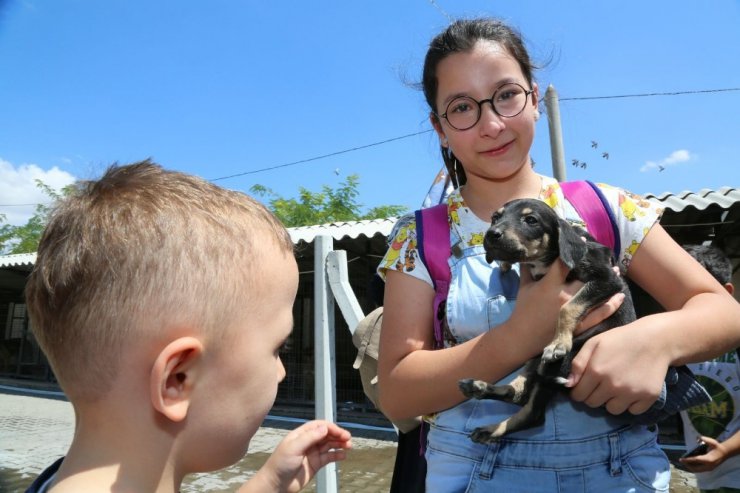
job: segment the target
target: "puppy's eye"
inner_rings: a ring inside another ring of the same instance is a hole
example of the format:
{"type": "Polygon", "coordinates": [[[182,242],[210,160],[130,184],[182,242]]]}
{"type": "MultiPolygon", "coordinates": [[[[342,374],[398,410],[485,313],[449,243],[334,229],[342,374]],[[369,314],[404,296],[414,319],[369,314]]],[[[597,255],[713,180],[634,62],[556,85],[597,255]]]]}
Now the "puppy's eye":
{"type": "Polygon", "coordinates": [[[528,216],[524,216],[523,221],[528,225],[533,226],[531,225],[535,225],[538,223],[538,219],[535,216],[531,215],[526,215],[528,216]]]}
{"type": "Polygon", "coordinates": [[[493,222],[491,223],[496,223],[501,217],[503,215],[499,212],[494,212],[496,213],[493,213],[491,221],[493,222]]]}

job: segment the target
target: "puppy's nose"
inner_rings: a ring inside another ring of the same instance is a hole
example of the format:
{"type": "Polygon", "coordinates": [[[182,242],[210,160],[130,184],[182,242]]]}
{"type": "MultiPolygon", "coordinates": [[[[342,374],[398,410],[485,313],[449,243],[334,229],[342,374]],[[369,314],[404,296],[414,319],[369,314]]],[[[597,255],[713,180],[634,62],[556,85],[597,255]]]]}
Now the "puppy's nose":
{"type": "Polygon", "coordinates": [[[502,230],[495,228],[490,228],[485,234],[483,244],[484,248],[488,250],[494,248],[496,244],[500,241],[503,236],[502,230]]]}

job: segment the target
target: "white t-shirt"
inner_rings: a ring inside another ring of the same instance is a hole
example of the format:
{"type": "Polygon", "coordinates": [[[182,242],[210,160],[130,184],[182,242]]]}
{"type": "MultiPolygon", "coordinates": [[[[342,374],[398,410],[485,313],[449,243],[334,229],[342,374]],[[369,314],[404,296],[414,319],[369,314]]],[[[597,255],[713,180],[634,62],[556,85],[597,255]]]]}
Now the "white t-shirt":
{"type": "MultiPolygon", "coordinates": [[[[699,381],[713,398],[710,403],[681,412],[681,416],[684,426],[684,437],[688,450],[696,445],[699,435],[708,436],[722,442],[740,430],[740,365],[737,352],[733,351],[711,361],[688,365],[699,381]]],[[[716,489],[722,487],[740,488],[740,455],[729,458],[712,471],[696,474],[698,486],[702,489],[716,489]]]]}

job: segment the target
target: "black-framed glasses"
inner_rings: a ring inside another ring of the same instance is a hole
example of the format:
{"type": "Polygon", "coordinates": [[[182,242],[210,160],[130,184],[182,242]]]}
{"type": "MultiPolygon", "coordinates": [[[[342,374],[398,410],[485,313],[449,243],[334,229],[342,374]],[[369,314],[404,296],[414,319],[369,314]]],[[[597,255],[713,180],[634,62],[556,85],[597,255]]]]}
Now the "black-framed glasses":
{"type": "Polygon", "coordinates": [[[520,114],[526,106],[528,97],[534,91],[526,89],[518,83],[506,83],[495,90],[491,98],[478,101],[468,96],[457,97],[449,103],[444,114],[438,116],[446,119],[455,130],[466,130],[475,126],[480,119],[482,111],[482,105],[487,102],[491,103],[493,111],[501,117],[511,118],[520,114]]]}

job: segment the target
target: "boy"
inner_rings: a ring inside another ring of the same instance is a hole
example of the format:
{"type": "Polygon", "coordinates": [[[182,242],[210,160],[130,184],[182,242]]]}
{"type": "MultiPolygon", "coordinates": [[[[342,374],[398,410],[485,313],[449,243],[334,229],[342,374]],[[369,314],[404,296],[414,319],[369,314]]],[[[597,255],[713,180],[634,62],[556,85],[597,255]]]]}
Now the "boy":
{"type": "MultiPolygon", "coordinates": [[[[681,413],[687,450],[693,450],[701,440],[707,445],[679,461],[689,470],[696,473],[698,485],[702,492],[740,492],[740,409],[740,364],[737,349],[711,361],[688,365],[713,396],[713,401],[709,404],[690,409],[681,413]]],[[[706,245],[688,245],[683,247],[718,280],[730,294],[734,294],[734,287],[731,281],[732,275],[732,266],[728,257],[717,247],[706,245]]]]}
{"type": "MultiPolygon", "coordinates": [[[[270,212],[246,195],[226,190],[195,177],[165,170],[148,160],[126,166],[112,166],[99,181],[80,184],[79,190],[56,207],[40,242],[36,264],[27,284],[26,297],[34,332],[76,414],[76,431],[67,456],[41,475],[28,491],[57,493],[94,491],[139,492],[177,492],[185,474],[222,468],[240,460],[275,399],[278,384],[286,374],[278,353],[292,328],[292,307],[297,288],[298,273],[288,232],[270,212]]],[[[350,433],[334,424],[315,420],[288,434],[269,460],[240,491],[298,492],[327,463],[343,459],[350,442],[350,433]]]]}

